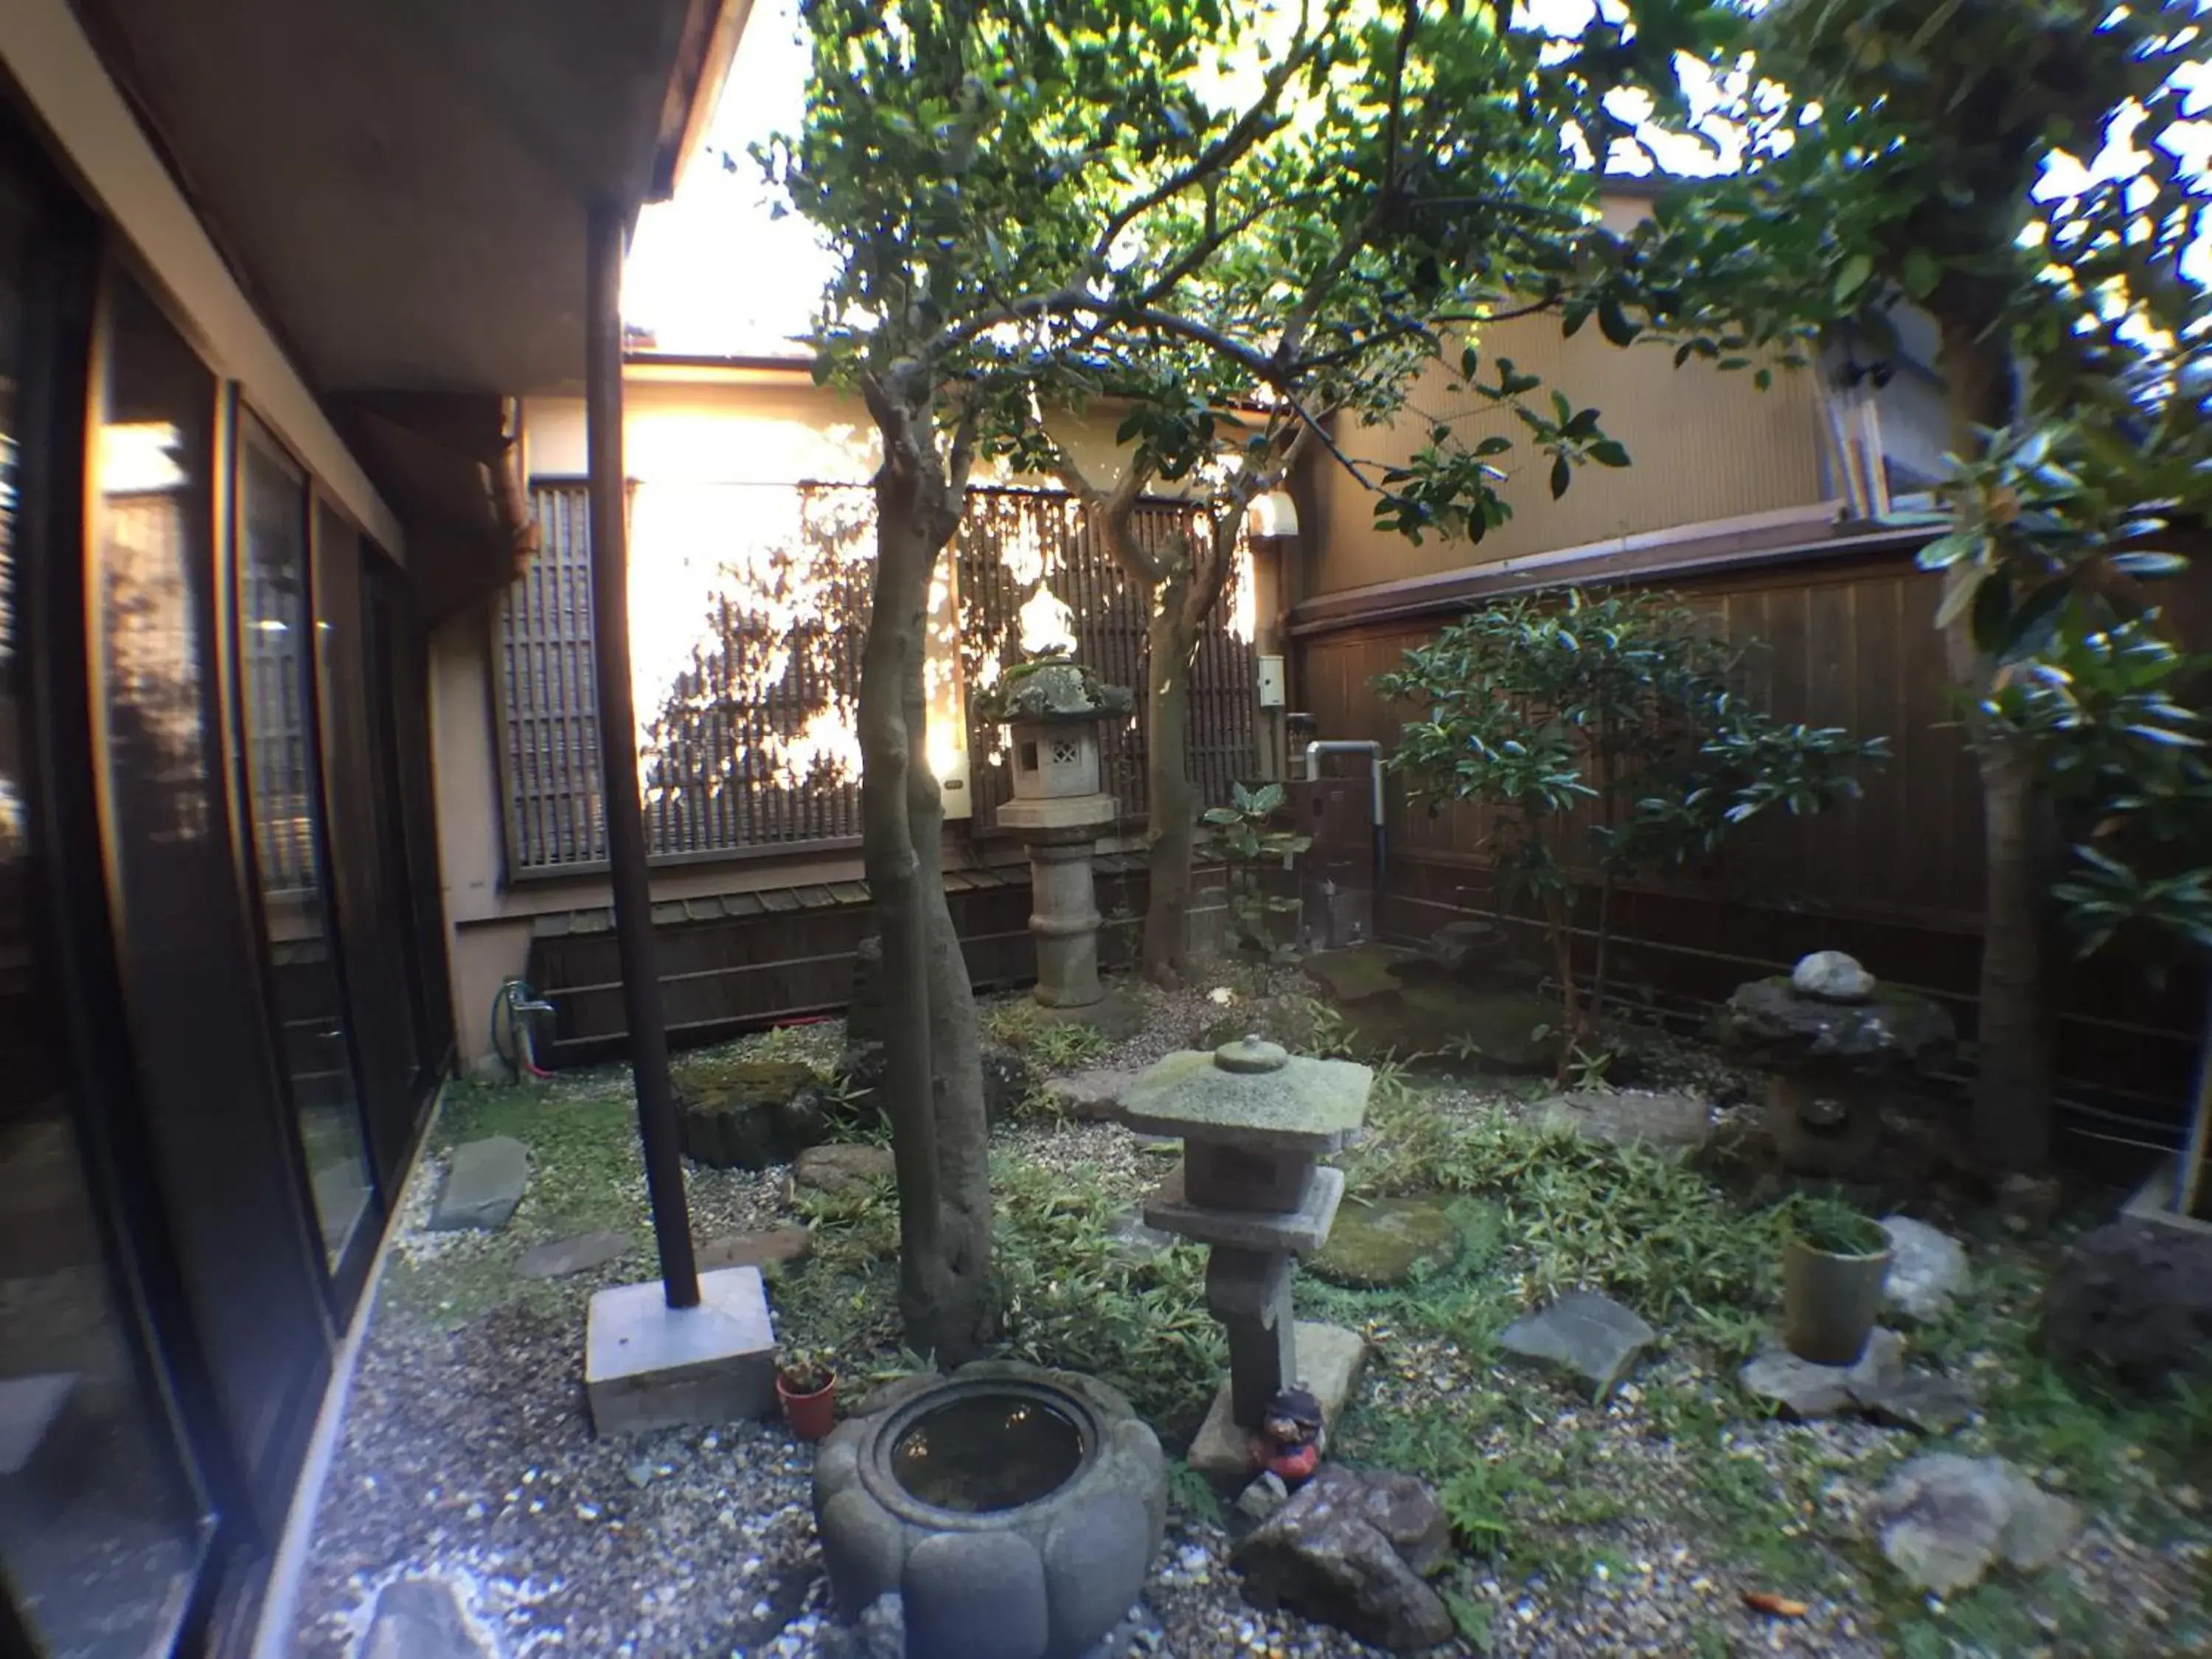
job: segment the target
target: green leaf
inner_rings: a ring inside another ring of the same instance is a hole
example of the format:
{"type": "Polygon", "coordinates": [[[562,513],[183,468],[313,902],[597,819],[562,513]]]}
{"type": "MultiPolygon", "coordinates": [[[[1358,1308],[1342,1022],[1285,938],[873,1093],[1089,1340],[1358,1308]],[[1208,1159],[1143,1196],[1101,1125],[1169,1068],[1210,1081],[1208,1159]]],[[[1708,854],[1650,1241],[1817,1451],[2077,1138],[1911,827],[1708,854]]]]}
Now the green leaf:
{"type": "Polygon", "coordinates": [[[1630,320],[1618,301],[1609,297],[1601,301],[1596,313],[1601,331],[1608,341],[1617,346],[1626,346],[1633,343],[1641,332],[1640,328],[1630,320]]]}
{"type": "Polygon", "coordinates": [[[1550,495],[1555,500],[1562,497],[1569,487],[1571,477],[1571,465],[1567,457],[1564,453],[1555,456],[1549,477],[1550,495]]]}
{"type": "Polygon", "coordinates": [[[1614,440],[1605,440],[1591,446],[1588,452],[1589,458],[1599,465],[1612,468],[1620,468],[1631,465],[1631,457],[1624,445],[1614,440]]]}
{"type": "Polygon", "coordinates": [[[1869,254],[1858,253],[1847,259],[1838,275],[1833,289],[1833,298],[1838,305],[1847,304],[1870,280],[1874,272],[1873,258],[1869,254]]]}
{"type": "Polygon", "coordinates": [[[1923,249],[1912,249],[1905,254],[1903,265],[1903,282],[1906,290],[1915,300],[1924,300],[1933,292],[1942,278],[1942,266],[1939,261],[1923,249]]]}

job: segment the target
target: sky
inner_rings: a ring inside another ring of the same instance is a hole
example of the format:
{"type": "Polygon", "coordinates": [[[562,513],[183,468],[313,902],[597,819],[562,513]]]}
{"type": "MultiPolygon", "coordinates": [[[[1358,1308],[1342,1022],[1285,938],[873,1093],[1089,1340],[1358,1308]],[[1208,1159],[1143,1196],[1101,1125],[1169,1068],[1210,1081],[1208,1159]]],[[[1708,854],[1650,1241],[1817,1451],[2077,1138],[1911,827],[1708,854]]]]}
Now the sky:
{"type": "MultiPolygon", "coordinates": [[[[626,269],[623,309],[627,321],[651,331],[662,350],[737,355],[795,354],[831,271],[830,259],[802,219],[772,216],[773,196],[748,148],[776,132],[795,132],[801,122],[809,54],[798,33],[797,0],[757,0],[699,156],[693,158],[674,200],[643,210],[626,269]]],[[[2048,168],[2037,195],[2050,198],[2077,191],[2092,178],[2124,176],[2141,166],[2141,157],[2121,143],[2093,157],[2061,156],[2048,168]]],[[[1652,142],[1663,166],[1687,174],[1735,164],[1725,129],[1716,122],[1723,152],[1717,157],[1693,141],[1656,136],[1652,142]]],[[[1599,9],[1599,0],[1523,0],[1531,18],[1554,33],[1576,33],[1599,9]]],[[[2212,167],[2212,118],[2192,123],[2183,141],[2194,171],[2212,167]]],[[[2191,84],[2190,114],[2212,114],[2212,63],[2183,71],[2191,84]]],[[[2197,282],[2212,282],[2212,240],[2199,241],[2187,270],[2197,282]]],[[[1719,89],[1694,81],[1687,84],[1695,107],[1716,101],[1719,89]]]]}

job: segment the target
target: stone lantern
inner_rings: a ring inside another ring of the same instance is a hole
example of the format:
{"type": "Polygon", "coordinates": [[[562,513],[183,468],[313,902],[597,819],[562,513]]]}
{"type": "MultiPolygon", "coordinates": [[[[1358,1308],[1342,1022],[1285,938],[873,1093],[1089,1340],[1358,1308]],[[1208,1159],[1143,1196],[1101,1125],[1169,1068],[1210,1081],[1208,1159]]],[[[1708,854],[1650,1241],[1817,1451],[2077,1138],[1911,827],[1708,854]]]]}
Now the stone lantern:
{"type": "Polygon", "coordinates": [[[1364,1338],[1340,1327],[1294,1322],[1291,1307],[1291,1257],[1318,1249],[1328,1237],[1344,1191],[1344,1174],[1316,1160],[1349,1143],[1363,1125],[1373,1073],[1350,1061],[1292,1057],[1279,1046],[1251,1036],[1212,1051],[1170,1053],[1146,1071],[1121,1097],[1119,1116],[1133,1130],[1182,1138],[1184,1161],[1148,1200],[1142,1213],[1146,1225],[1211,1245],[1206,1277],[1207,1305],[1229,1336],[1231,1372],[1189,1452],[1190,1467],[1214,1475],[1250,1473],[1250,1443],[1270,1400],[1287,1385],[1302,1385],[1316,1395],[1330,1428],[1350,1393],[1365,1352],[1364,1338]]]}
{"type": "Polygon", "coordinates": [[[1038,975],[1033,998],[1044,1007],[1088,1008],[1104,998],[1098,971],[1097,933],[1102,921],[1097,907],[1092,865],[1093,846],[1117,819],[1118,800],[1100,788],[1099,730],[1103,721],[1127,718],[1133,705],[1127,689],[1101,684],[1089,670],[1065,659],[1048,659],[1012,669],[994,700],[1008,733],[1013,797],[999,809],[998,823],[1020,838],[1030,852],[1032,889],[1031,932],[1036,935],[1038,975]]]}

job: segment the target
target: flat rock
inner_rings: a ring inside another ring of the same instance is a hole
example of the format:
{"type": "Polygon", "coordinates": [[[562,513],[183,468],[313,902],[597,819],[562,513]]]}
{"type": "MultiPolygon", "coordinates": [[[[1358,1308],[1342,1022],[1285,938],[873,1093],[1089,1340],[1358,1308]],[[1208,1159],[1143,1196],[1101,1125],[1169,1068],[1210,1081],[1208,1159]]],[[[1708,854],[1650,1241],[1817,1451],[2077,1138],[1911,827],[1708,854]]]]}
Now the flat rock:
{"type": "Polygon", "coordinates": [[[1738,1378],[1746,1392],[1776,1407],[1784,1416],[1800,1421],[1831,1416],[1897,1385],[1904,1379],[1904,1338],[1893,1331],[1879,1328],[1873,1332],[1860,1360],[1852,1366],[1832,1366],[1806,1360],[1778,1346],[1755,1357],[1742,1367],[1738,1378]]]}
{"type": "Polygon", "coordinates": [[[514,1268],[519,1277],[533,1279],[545,1279],[562,1277],[604,1266],[618,1259],[632,1248],[631,1235],[620,1231],[598,1231],[541,1243],[523,1253],[514,1268]]]}
{"type": "Polygon", "coordinates": [[[1590,1386],[1593,1400],[1602,1402],[1656,1338],[1656,1331],[1631,1310],[1603,1295],[1577,1291],[1562,1295],[1543,1310],[1513,1322],[1500,1336],[1501,1344],[1510,1353],[1569,1374],[1590,1386]]]}
{"type": "Polygon", "coordinates": [[[777,1225],[764,1229],[720,1236],[700,1246],[696,1253],[697,1267],[702,1271],[738,1266],[797,1265],[811,1255],[812,1236],[810,1229],[799,1225],[777,1225]]]}
{"type": "Polygon", "coordinates": [[[378,1595],[368,1636],[361,1650],[362,1659],[490,1659],[492,1650],[479,1641],[471,1631],[451,1585],[443,1580],[409,1578],[389,1583],[378,1595]]]}
{"type": "Polygon", "coordinates": [[[1588,1139],[1617,1146],[1635,1146],[1689,1150],[1702,1146],[1711,1136],[1713,1119],[1711,1103],[1692,1095],[1586,1089],[1553,1097],[1541,1109],[1541,1120],[1547,1127],[1569,1129],[1588,1139]]]}
{"type": "Polygon", "coordinates": [[[1404,1054],[1440,1053],[1474,1059],[1493,1067],[1511,1072],[1549,1072],[1556,1064],[1563,1039],[1557,1028],[1560,1012],[1554,1000],[1522,988],[1479,985],[1443,976],[1405,982],[1395,994],[1371,996],[1341,1006],[1340,1012],[1355,1037],[1371,1049],[1404,1054]]]}
{"type": "Polygon", "coordinates": [[[1304,975],[1328,988],[1332,1000],[1339,1004],[1397,992],[1402,986],[1396,969],[1404,954],[1395,948],[1377,943],[1311,954],[1300,965],[1304,975]]]}
{"type": "Polygon", "coordinates": [[[1448,1607],[1375,1519],[1366,1479],[1339,1465],[1324,1465],[1311,1480],[1234,1547],[1231,1563],[1243,1575],[1245,1599],[1265,1610],[1284,1606],[1393,1653],[1415,1653],[1449,1639],[1455,1629],[1448,1607]]]}
{"type": "MultiPolygon", "coordinates": [[[[1295,1324],[1294,1344],[1299,1384],[1314,1393],[1322,1410],[1325,1445],[1356,1387],[1366,1358],[1368,1346],[1361,1334],[1340,1326],[1301,1320],[1295,1324]]],[[[1224,1379],[1186,1456],[1188,1466],[1200,1474],[1224,1479],[1249,1478],[1254,1471],[1250,1436],[1234,1422],[1230,1385],[1224,1379]]]]}
{"type": "Polygon", "coordinates": [[[1085,1121],[1112,1121],[1116,1117],[1121,1097],[1142,1074],[1134,1069],[1098,1068],[1084,1070],[1048,1079],[1043,1087],[1069,1117],[1085,1121]]]}
{"type": "Polygon", "coordinates": [[[895,1178],[895,1157],[889,1148],[864,1143],[819,1145],[800,1152],[793,1165],[793,1181],[797,1187],[836,1194],[858,1191],[877,1182],[895,1178]]]}
{"type": "Polygon", "coordinates": [[[1950,1377],[1910,1373],[1894,1382],[1854,1391],[1853,1403],[1875,1422],[1933,1436],[1946,1433],[1966,1420],[1978,1407],[1978,1396],[1962,1382],[1950,1377]]]}
{"type": "Polygon", "coordinates": [[[1927,1224],[1903,1215],[1890,1215],[1879,1223],[1890,1238],[1893,1255],[1885,1285],[1884,1309],[1915,1322],[1926,1323],[1940,1317],[1949,1310],[1954,1296],[1965,1287],[1969,1275],[1964,1249],[1946,1233],[1927,1224]]]}
{"type": "Polygon", "coordinates": [[[495,1137],[464,1144],[454,1149],[444,1182],[428,1222],[429,1231],[498,1230],[510,1218],[526,1189],[530,1168],[529,1152],[522,1142],[509,1137],[495,1137]]]}
{"type": "Polygon", "coordinates": [[[1899,1468],[1869,1505],[1868,1516],[1883,1554],[1914,1588],[1948,1596],[1970,1587],[1999,1559],[2020,1571],[2038,1571],[2057,1560],[2080,1527],[2081,1513],[2070,1501],[2046,1493],[2005,1460],[1936,1454],[1911,1460],[1899,1468]]]}
{"type": "Polygon", "coordinates": [[[1305,1264],[1318,1277],[1357,1289],[1396,1285],[1420,1273],[1445,1270],[1458,1260],[1463,1247],[1462,1234],[1442,1200],[1413,1197],[1348,1202],[1340,1206],[1326,1243],[1305,1264]]]}

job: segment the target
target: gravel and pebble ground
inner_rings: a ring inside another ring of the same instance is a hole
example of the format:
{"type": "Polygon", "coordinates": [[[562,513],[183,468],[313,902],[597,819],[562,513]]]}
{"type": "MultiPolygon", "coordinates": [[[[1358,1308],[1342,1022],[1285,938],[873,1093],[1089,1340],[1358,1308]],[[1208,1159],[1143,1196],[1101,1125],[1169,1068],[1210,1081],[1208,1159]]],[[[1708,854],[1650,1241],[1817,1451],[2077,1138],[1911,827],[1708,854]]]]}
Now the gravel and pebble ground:
{"type": "MultiPolygon", "coordinates": [[[[452,1584],[483,1654],[832,1658],[849,1650],[831,1628],[808,1501],[812,1450],[774,1422],[672,1431],[611,1443],[592,1437],[581,1389],[581,1315],[592,1291],[651,1270],[640,1253],[472,1311],[385,1291],[367,1342],[301,1594],[295,1650],[307,1659],[356,1659],[382,1589],[396,1579],[431,1577],[452,1584]]],[[[1668,1357],[1604,1408],[1565,1404],[1541,1434],[1595,1433],[1601,1448],[1587,1476],[1620,1499],[1591,1532],[1589,1577],[1577,1585],[1511,1580],[1480,1570],[1467,1583],[1491,1631],[1484,1651],[1547,1659],[1616,1655],[1788,1654],[1858,1659],[1884,1653],[1864,1581],[1847,1568],[1817,1589],[1762,1584],[1711,1535],[1669,1522],[1662,1502],[1698,1477],[1651,1412],[1663,1389],[1731,1390],[1668,1357]],[[1746,1609],[1742,1592],[1777,1588],[1804,1596],[1803,1617],[1774,1620],[1746,1609]]],[[[1329,1628],[1245,1605],[1228,1562],[1230,1536],[1209,1517],[1178,1504],[1129,1650],[1189,1659],[1349,1659],[1374,1651],[1329,1628]]],[[[2183,1651],[2118,1633],[2143,1625],[2142,1608],[2171,1608],[2212,1570],[2201,1542],[2146,1546],[2093,1522],[2068,1559],[2084,1597],[2113,1613],[2112,1654],[2183,1651]]],[[[1833,1470],[1805,1525],[1853,1531],[1869,1490],[1852,1472],[1884,1432],[1858,1423],[1796,1425],[1747,1419],[1729,1449],[1772,1481],[1808,1459],[1833,1470]]],[[[1077,1168],[1133,1195],[1151,1182],[1159,1163],[1115,1125],[1028,1123],[1000,1129],[1000,1149],[1037,1166],[1077,1168]]],[[[528,1200],[509,1234],[430,1233],[424,1227],[439,1160],[427,1158],[405,1200],[392,1249],[398,1269],[470,1265],[495,1278],[532,1234],[528,1200]]],[[[786,1175],[690,1170],[695,1235],[702,1239],[788,1219],[786,1175]]],[[[1367,1384],[1380,1409],[1486,1385],[1481,1368],[1447,1341],[1395,1344],[1367,1384]]],[[[1144,989],[1144,1018],[1094,1066],[1139,1066],[1218,1021],[1231,1000],[1202,986],[1176,997],[1144,989]]],[[[553,1084],[547,1108],[620,1087],[604,1076],[553,1084]]],[[[1471,1109],[1502,1097],[1473,1086],[1437,1091],[1437,1110],[1471,1109]]],[[[642,1180],[634,1165],[616,1177],[616,1200],[644,1213],[642,1180]]],[[[832,1026],[788,1040],[834,1053],[832,1026]]],[[[1239,999],[1295,984],[1241,988],[1239,999]]]]}

